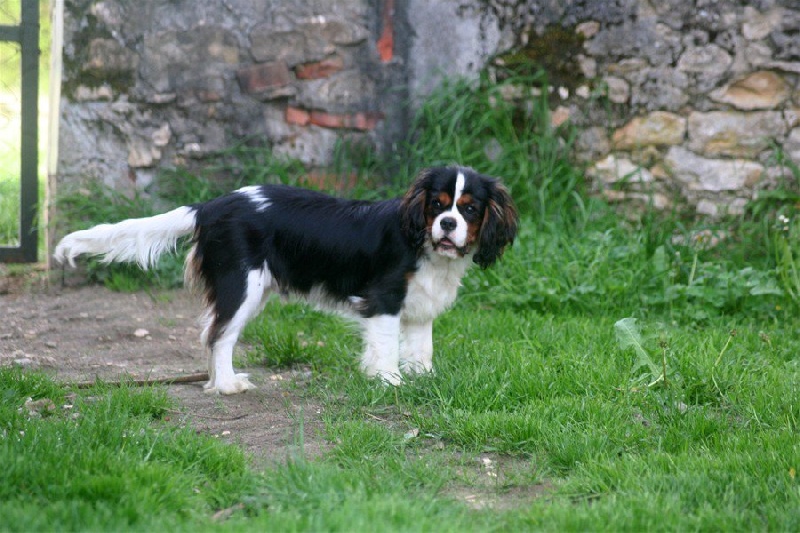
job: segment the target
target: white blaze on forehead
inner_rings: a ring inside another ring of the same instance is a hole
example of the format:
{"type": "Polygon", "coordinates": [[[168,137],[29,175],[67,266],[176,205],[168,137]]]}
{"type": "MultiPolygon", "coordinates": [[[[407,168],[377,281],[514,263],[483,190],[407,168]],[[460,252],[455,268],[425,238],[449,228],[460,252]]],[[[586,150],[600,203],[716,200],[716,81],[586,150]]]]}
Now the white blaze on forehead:
{"type": "Polygon", "coordinates": [[[457,203],[461,196],[462,196],[465,185],[465,177],[462,172],[458,172],[455,187],[453,203],[451,210],[457,212],[457,203]]]}
{"type": "Polygon", "coordinates": [[[466,244],[467,236],[467,223],[461,214],[458,209],[458,202],[464,191],[466,179],[462,171],[458,171],[454,189],[453,202],[450,209],[439,214],[433,222],[432,230],[432,236],[435,242],[446,236],[457,246],[461,247],[466,244]],[[445,218],[450,218],[456,220],[456,225],[455,229],[448,233],[441,228],[441,221],[445,218]]]}
{"type": "Polygon", "coordinates": [[[261,186],[246,186],[239,189],[235,192],[246,195],[255,206],[257,212],[262,212],[268,208],[271,204],[270,200],[262,194],[261,186]]]}

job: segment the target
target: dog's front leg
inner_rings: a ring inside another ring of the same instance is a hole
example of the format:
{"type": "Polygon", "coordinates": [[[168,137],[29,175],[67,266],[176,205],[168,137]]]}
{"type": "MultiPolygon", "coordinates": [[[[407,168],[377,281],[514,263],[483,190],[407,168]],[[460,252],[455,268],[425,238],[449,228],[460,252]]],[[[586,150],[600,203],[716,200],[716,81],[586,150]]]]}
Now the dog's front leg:
{"type": "Polygon", "coordinates": [[[399,385],[402,381],[399,369],[399,345],[400,323],[399,315],[378,315],[365,319],[364,328],[364,351],[361,362],[361,368],[368,377],[378,377],[393,385],[399,385]]]}
{"type": "Polygon", "coordinates": [[[432,333],[433,321],[419,323],[403,321],[401,325],[400,342],[400,367],[403,372],[408,373],[428,373],[433,371],[432,359],[433,355],[433,346],[432,333]]]}

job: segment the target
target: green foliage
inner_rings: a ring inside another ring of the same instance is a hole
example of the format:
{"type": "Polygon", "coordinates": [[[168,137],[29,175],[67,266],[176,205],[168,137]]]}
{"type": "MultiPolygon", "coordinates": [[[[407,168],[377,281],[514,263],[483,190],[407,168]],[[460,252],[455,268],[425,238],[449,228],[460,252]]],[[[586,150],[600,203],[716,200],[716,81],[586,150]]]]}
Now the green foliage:
{"type": "Polygon", "coordinates": [[[67,530],[149,529],[208,515],[217,506],[230,504],[224,491],[233,487],[246,476],[244,456],[238,449],[226,446],[209,437],[199,437],[192,430],[158,422],[172,405],[164,389],[136,389],[128,387],[98,387],[80,392],[68,391],[42,375],[0,367],[0,461],[5,466],[0,473],[0,511],[3,517],[2,530],[48,530],[55,524],[67,530]]]}

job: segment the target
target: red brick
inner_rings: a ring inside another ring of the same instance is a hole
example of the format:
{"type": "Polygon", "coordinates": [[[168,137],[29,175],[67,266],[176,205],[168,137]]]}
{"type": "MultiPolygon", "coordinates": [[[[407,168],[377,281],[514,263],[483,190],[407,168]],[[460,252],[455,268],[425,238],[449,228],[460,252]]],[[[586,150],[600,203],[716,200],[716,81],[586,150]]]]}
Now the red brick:
{"type": "Polygon", "coordinates": [[[313,125],[328,128],[345,128],[345,115],[328,113],[323,111],[315,111],[317,110],[311,112],[310,120],[313,125]]]}
{"type": "Polygon", "coordinates": [[[394,0],[384,0],[383,13],[382,17],[383,27],[382,33],[376,44],[380,59],[385,63],[391,61],[393,57],[394,43],[393,28],[394,6],[394,0]]]}
{"type": "Polygon", "coordinates": [[[365,131],[372,130],[377,126],[379,120],[383,119],[383,114],[374,112],[359,112],[350,116],[351,120],[350,124],[352,128],[365,131]]]}
{"type": "Polygon", "coordinates": [[[248,94],[255,94],[264,92],[269,90],[286,86],[290,84],[292,80],[288,67],[285,62],[279,61],[277,62],[261,63],[240,69],[237,73],[237,77],[242,91],[248,94]]]}
{"type": "Polygon", "coordinates": [[[379,120],[383,118],[383,114],[371,112],[359,112],[352,114],[335,114],[322,111],[311,111],[310,122],[316,126],[334,129],[355,129],[365,131],[371,130],[375,128],[379,120]]]}
{"type": "Polygon", "coordinates": [[[303,109],[290,106],[286,108],[285,116],[285,120],[287,123],[302,126],[306,126],[311,123],[311,114],[307,111],[303,109]]]}
{"type": "Polygon", "coordinates": [[[316,79],[327,78],[332,74],[341,70],[344,65],[343,59],[339,56],[333,56],[317,62],[305,63],[295,67],[295,71],[297,79],[316,79]]]}

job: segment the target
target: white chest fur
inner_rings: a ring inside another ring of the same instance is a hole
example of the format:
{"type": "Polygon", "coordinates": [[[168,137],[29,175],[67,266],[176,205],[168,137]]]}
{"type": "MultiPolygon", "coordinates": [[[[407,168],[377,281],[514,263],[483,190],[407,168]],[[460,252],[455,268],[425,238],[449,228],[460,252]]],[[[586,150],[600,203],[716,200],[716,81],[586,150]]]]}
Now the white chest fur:
{"type": "Polygon", "coordinates": [[[455,301],[462,277],[472,262],[470,257],[455,259],[444,257],[437,254],[431,254],[421,260],[419,267],[409,282],[407,294],[402,312],[402,321],[419,323],[431,321],[448,308],[455,301]]]}

